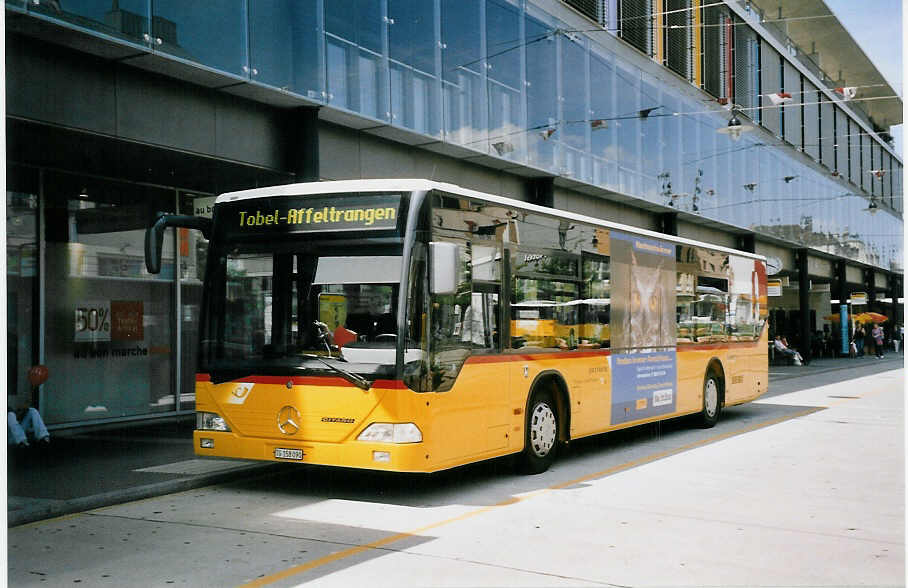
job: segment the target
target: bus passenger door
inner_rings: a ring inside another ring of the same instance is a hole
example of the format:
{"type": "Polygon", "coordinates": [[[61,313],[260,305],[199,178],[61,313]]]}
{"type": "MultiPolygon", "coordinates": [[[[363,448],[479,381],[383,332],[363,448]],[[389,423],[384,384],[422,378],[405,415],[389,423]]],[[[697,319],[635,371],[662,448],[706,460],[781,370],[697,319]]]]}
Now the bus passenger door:
{"type": "Polygon", "coordinates": [[[473,353],[480,356],[471,366],[476,383],[473,392],[481,408],[484,430],[480,436],[485,442],[485,450],[496,450],[508,447],[508,398],[509,388],[507,364],[501,362],[502,338],[507,331],[502,319],[502,295],[503,253],[501,244],[496,242],[474,241],[472,245],[472,295],[473,321],[470,326],[473,339],[473,353]]]}
{"type": "Polygon", "coordinates": [[[493,245],[466,243],[465,253],[470,271],[469,289],[453,307],[443,308],[444,303],[439,301],[439,308],[434,312],[450,314],[456,324],[443,340],[433,336],[437,369],[445,365],[446,357],[466,356],[466,360],[453,381],[447,380],[445,385],[438,387],[435,416],[438,428],[437,433],[441,440],[436,450],[438,461],[446,462],[468,458],[507,447],[507,373],[500,354],[500,318],[501,264],[500,249],[493,245]]]}

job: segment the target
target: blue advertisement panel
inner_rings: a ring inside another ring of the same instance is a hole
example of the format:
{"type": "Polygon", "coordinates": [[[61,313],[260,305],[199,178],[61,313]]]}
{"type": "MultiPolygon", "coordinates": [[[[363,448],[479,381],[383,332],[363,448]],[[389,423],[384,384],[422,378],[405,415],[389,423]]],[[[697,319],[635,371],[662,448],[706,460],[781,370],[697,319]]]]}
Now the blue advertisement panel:
{"type": "Polygon", "coordinates": [[[841,345],[841,352],[844,356],[849,354],[849,346],[850,342],[849,335],[849,328],[848,309],[847,304],[840,304],[840,325],[841,331],[840,335],[841,345]]]}
{"type": "Polygon", "coordinates": [[[677,378],[676,354],[674,350],[655,352],[612,355],[612,400],[611,421],[612,425],[668,414],[675,411],[677,400],[675,390],[677,378]]]}
{"type": "Polygon", "coordinates": [[[612,289],[611,294],[612,393],[611,406],[611,425],[619,424],[676,412],[677,401],[676,394],[677,368],[675,347],[677,339],[676,294],[676,244],[655,238],[613,232],[611,236],[612,289]]]}

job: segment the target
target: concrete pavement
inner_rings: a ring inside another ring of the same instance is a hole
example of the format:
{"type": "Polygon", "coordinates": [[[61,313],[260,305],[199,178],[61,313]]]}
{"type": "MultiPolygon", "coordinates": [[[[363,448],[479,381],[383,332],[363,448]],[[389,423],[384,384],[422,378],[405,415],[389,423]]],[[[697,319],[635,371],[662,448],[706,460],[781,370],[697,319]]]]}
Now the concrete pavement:
{"type": "Polygon", "coordinates": [[[782,381],[761,401],[728,409],[716,428],[704,430],[676,420],[577,441],[546,474],[519,477],[499,459],[426,477],[303,466],[264,477],[234,481],[21,526],[9,530],[9,583],[19,586],[86,584],[120,586],[212,585],[289,586],[311,583],[320,586],[537,586],[560,585],[656,586],[904,585],[904,371],[878,363],[839,372],[833,381],[814,386],[813,381],[833,377],[830,372],[782,381]]]}
{"type": "MultiPolygon", "coordinates": [[[[197,459],[192,452],[191,441],[194,418],[180,421],[141,426],[125,424],[123,428],[87,432],[71,431],[52,431],[53,441],[50,449],[41,451],[9,452],[7,467],[7,525],[13,526],[47,518],[208,485],[245,476],[266,475],[286,467],[279,464],[233,460],[197,459]]],[[[881,360],[870,357],[814,360],[809,366],[770,366],[770,390],[764,398],[769,398],[803,386],[805,382],[819,384],[899,368],[903,363],[903,356],[892,354],[881,360]]]]}
{"type": "Polygon", "coordinates": [[[33,447],[25,450],[7,449],[7,525],[14,526],[47,518],[203,486],[244,476],[261,474],[275,468],[277,464],[223,459],[198,459],[193,455],[192,436],[195,420],[191,417],[172,422],[143,425],[134,424],[112,429],[88,431],[51,431],[52,441],[49,447],[33,447]]]}

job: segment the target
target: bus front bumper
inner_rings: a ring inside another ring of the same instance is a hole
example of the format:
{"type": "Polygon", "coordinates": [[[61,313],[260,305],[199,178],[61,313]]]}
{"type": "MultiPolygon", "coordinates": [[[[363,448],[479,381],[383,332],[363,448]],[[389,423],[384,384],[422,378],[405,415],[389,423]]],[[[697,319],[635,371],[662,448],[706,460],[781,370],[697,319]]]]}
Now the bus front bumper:
{"type": "Polygon", "coordinates": [[[243,437],[231,432],[196,430],[193,436],[194,451],[197,456],[225,457],[241,459],[324,465],[404,472],[428,472],[434,469],[424,443],[405,443],[399,444],[350,441],[340,443],[310,442],[286,439],[243,437]]]}

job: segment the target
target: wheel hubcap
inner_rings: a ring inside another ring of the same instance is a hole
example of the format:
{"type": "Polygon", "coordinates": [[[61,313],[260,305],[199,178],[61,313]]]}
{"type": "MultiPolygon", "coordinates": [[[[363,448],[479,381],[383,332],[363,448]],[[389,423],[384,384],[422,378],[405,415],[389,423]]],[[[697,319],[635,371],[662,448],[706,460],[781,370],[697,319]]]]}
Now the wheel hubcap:
{"type": "Polygon", "coordinates": [[[711,418],[716,414],[718,403],[718,388],[716,382],[712,377],[706,381],[704,395],[705,393],[705,410],[707,415],[711,418]]]}
{"type": "Polygon", "coordinates": [[[546,456],[555,444],[556,436],[556,421],[554,413],[547,403],[542,402],[536,405],[531,416],[530,435],[530,441],[532,449],[535,455],[542,457],[546,456]]]}

